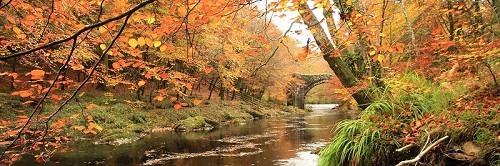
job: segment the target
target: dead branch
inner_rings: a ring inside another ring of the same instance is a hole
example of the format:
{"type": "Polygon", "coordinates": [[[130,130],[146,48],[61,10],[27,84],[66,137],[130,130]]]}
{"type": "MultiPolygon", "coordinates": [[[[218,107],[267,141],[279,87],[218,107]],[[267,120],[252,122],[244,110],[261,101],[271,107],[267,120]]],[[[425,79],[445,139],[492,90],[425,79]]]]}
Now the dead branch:
{"type": "Polygon", "coordinates": [[[426,148],[414,158],[410,160],[401,161],[401,162],[396,165],[397,166],[402,166],[410,164],[417,162],[427,153],[432,149],[438,145],[440,143],[449,138],[449,136],[444,136],[430,145],[426,148]]]}

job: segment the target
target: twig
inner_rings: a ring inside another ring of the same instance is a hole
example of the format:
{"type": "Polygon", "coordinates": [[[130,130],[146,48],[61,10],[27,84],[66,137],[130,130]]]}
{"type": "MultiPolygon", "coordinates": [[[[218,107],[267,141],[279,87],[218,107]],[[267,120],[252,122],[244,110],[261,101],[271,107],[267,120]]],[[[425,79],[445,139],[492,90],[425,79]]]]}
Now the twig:
{"type": "Polygon", "coordinates": [[[417,162],[427,153],[432,149],[438,145],[440,143],[449,138],[449,136],[445,136],[441,138],[440,139],[433,143],[420,153],[414,158],[410,160],[401,161],[401,162],[396,165],[397,166],[403,166],[409,164],[411,164],[417,162]]]}
{"type": "Polygon", "coordinates": [[[1,9],[5,7],[11,3],[13,1],[11,0],[10,0],[4,4],[0,6],[0,10],[1,9]]]}
{"type": "Polygon", "coordinates": [[[47,18],[47,21],[41,33],[40,34],[39,40],[41,40],[47,28],[50,23],[50,19],[54,11],[54,7],[55,3],[54,0],[52,0],[51,6],[51,10],[47,18]]]}
{"type": "Polygon", "coordinates": [[[395,152],[402,152],[410,149],[416,146],[416,144],[412,143],[414,144],[409,144],[405,146],[395,150],[397,151],[395,152]]]}

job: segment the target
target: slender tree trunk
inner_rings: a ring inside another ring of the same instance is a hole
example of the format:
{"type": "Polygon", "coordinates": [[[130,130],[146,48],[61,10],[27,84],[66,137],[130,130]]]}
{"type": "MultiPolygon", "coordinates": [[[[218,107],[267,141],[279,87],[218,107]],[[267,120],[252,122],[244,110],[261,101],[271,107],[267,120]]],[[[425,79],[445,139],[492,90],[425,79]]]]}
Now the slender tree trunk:
{"type": "Polygon", "coordinates": [[[224,100],[225,93],[225,89],[222,83],[222,80],[220,84],[220,88],[219,95],[221,100],[224,100]]]}
{"type": "MultiPolygon", "coordinates": [[[[450,41],[454,40],[454,35],[455,31],[454,24],[454,20],[452,12],[449,12],[448,14],[449,30],[450,35],[449,38],[450,41]]],[[[449,11],[451,11],[453,8],[453,1],[451,0],[447,0],[447,6],[449,11]]]]}
{"type": "Polygon", "coordinates": [[[212,80],[209,87],[209,92],[210,90],[208,100],[210,100],[214,89],[215,89],[215,86],[219,78],[217,77],[216,79],[212,80]]]}
{"type": "Polygon", "coordinates": [[[414,32],[412,25],[412,23],[409,17],[406,9],[405,0],[400,0],[402,8],[404,14],[408,29],[409,33],[410,31],[411,38],[412,50],[414,54],[414,57],[418,56],[419,52],[417,47],[416,44],[416,40],[414,32]]]}
{"type": "MultiPolygon", "coordinates": [[[[13,73],[17,72],[16,71],[17,61],[17,57],[13,58],[13,59],[11,71],[13,73]]],[[[10,86],[10,90],[13,91],[15,87],[14,86],[14,79],[12,76],[10,86]]]]}

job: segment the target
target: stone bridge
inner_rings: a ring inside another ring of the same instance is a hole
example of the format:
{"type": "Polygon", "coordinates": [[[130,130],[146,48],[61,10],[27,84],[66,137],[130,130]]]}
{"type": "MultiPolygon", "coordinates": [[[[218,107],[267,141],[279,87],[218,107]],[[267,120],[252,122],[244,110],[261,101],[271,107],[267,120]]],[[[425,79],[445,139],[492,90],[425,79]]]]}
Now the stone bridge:
{"type": "Polygon", "coordinates": [[[292,85],[292,89],[289,89],[287,93],[288,94],[287,105],[293,105],[299,108],[304,109],[305,101],[305,97],[310,90],[314,87],[318,85],[323,84],[327,82],[331,79],[333,78],[332,74],[325,73],[323,74],[307,74],[295,73],[294,72],[293,77],[297,78],[303,81],[305,83],[301,84],[297,84],[293,86],[292,85]]]}

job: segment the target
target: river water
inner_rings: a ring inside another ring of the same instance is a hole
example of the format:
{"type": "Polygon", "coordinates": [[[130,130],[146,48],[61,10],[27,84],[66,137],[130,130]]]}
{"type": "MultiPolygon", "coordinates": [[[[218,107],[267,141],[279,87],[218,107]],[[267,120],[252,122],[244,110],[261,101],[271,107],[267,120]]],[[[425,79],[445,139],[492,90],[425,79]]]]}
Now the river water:
{"type": "MultiPolygon", "coordinates": [[[[313,111],[303,116],[294,116],[256,120],[235,126],[224,126],[209,132],[188,132],[184,133],[166,132],[159,132],[153,133],[133,143],[118,146],[94,145],[88,142],[78,142],[70,145],[67,152],[57,154],[47,163],[43,165],[172,165],[176,166],[195,165],[205,166],[244,165],[293,165],[302,166],[317,165],[318,156],[312,152],[327,144],[332,137],[332,129],[341,120],[354,118],[356,114],[348,111],[330,109],[336,106],[332,104],[307,105],[313,108],[313,111]]],[[[20,165],[28,164],[21,161],[20,165]]],[[[25,161],[31,159],[25,158],[25,161]]]]}

